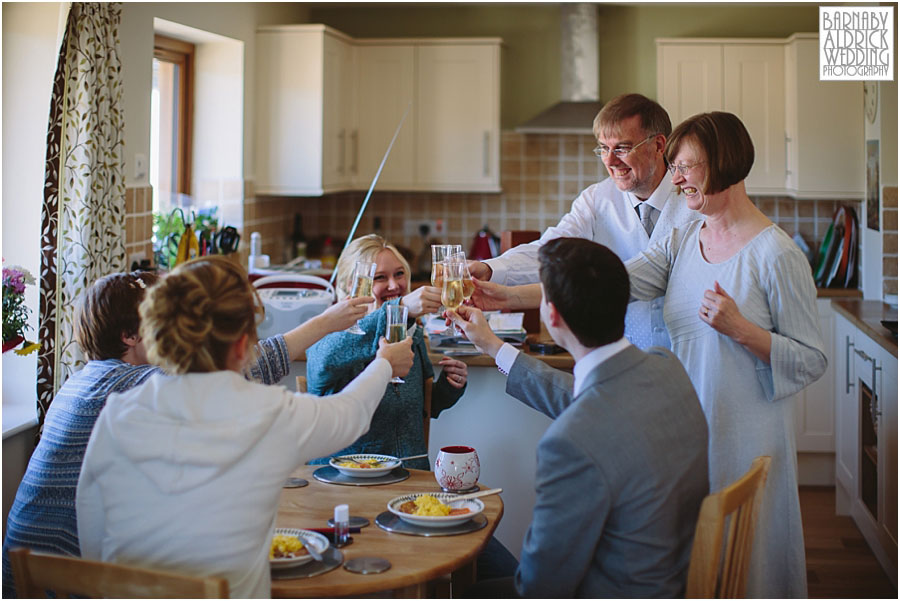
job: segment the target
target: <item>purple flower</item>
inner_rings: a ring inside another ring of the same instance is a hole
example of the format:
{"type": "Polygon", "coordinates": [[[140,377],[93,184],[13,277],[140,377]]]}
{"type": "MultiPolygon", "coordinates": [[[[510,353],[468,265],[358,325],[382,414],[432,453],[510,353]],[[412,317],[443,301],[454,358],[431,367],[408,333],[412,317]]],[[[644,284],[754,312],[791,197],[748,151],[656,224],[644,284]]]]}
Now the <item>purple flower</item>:
{"type": "Polygon", "coordinates": [[[4,268],[3,271],[3,285],[12,289],[16,294],[24,294],[25,290],[25,274],[16,269],[4,268]]]}

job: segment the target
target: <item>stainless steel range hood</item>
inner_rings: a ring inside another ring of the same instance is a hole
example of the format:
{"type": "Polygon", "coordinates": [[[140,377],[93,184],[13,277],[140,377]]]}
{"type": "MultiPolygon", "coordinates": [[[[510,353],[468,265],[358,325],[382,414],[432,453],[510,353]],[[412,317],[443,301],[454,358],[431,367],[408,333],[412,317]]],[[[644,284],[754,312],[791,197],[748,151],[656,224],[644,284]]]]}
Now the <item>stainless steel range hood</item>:
{"type": "Polygon", "coordinates": [[[592,123],[603,104],[599,99],[599,81],[597,5],[591,4],[561,4],[561,101],[550,107],[514,129],[520,133],[563,133],[592,134],[592,123]]]}

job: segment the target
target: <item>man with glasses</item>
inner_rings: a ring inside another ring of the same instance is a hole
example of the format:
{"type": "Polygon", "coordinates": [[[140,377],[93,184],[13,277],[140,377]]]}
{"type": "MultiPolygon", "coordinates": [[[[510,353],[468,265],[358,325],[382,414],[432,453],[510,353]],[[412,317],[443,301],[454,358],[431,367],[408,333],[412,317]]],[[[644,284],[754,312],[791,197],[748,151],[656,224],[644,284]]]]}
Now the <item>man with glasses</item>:
{"type": "MultiPolygon", "coordinates": [[[[514,247],[498,258],[468,264],[474,278],[511,286],[538,283],[538,248],[550,240],[561,237],[585,238],[609,247],[624,262],[653,243],[665,239],[672,228],[703,217],[690,209],[676,195],[676,188],[667,176],[664,155],[666,139],[672,129],[668,113],[657,103],[639,94],[625,94],[609,100],[596,117],[592,128],[599,144],[593,151],[603,162],[609,174],[608,178],[583,190],[556,227],[549,227],[538,241],[514,247]]],[[[653,346],[670,347],[670,342],[662,315],[663,299],[659,298],[649,302],[639,301],[630,303],[626,319],[626,336],[632,344],[643,349],[653,346]]]]}

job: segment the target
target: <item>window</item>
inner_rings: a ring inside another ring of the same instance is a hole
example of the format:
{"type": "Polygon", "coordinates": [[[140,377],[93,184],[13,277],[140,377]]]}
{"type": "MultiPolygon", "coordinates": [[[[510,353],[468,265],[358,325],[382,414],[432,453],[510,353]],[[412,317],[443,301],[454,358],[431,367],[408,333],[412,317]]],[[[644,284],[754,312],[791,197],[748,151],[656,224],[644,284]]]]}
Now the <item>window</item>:
{"type": "Polygon", "coordinates": [[[154,41],[153,76],[151,107],[151,142],[150,183],[153,189],[153,212],[169,212],[173,207],[186,205],[181,195],[191,194],[191,167],[194,45],[180,40],[157,35],[154,41]]]}

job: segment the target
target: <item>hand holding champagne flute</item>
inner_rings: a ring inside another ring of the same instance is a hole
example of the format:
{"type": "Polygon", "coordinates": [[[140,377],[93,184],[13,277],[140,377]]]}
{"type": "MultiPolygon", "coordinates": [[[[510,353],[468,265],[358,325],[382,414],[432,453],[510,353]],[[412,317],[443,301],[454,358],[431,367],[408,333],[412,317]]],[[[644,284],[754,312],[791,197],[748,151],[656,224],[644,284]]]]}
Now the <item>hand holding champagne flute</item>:
{"type": "MultiPolygon", "coordinates": [[[[372,291],[374,275],[376,270],[376,263],[368,261],[358,261],[355,265],[352,281],[353,285],[350,296],[356,298],[366,296],[372,296],[372,291]]],[[[345,331],[353,334],[362,335],[366,333],[360,326],[358,321],[358,322],[345,331]]]]}
{"type": "MultiPolygon", "coordinates": [[[[397,304],[385,304],[386,322],[386,338],[389,343],[395,343],[403,341],[406,337],[407,333],[407,329],[408,307],[397,304]]],[[[394,377],[389,381],[394,384],[401,384],[406,382],[402,378],[394,377]]]]}
{"type": "Polygon", "coordinates": [[[473,295],[475,290],[475,286],[472,282],[472,277],[469,271],[465,253],[463,252],[455,252],[449,257],[449,262],[461,263],[463,267],[462,270],[462,275],[463,295],[464,301],[468,301],[473,295]]]}

